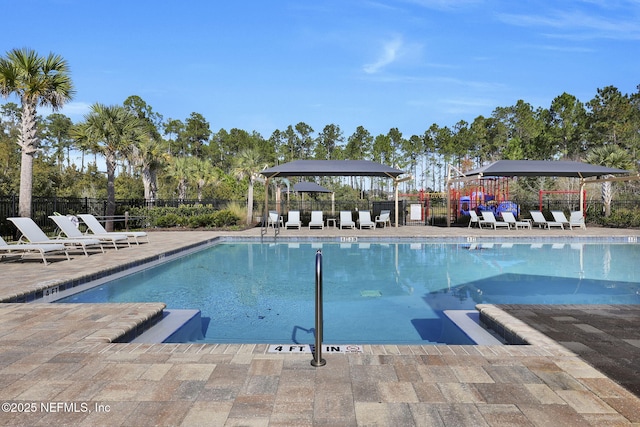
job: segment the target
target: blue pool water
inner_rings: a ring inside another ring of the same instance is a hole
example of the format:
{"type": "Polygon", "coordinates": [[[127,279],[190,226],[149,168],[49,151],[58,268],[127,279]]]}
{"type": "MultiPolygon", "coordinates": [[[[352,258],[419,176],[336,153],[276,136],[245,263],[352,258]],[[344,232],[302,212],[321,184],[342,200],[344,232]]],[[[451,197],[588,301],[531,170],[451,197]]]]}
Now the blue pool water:
{"type": "Polygon", "coordinates": [[[314,343],[315,253],[322,249],[324,301],[324,343],[358,343],[413,344],[435,342],[451,342],[442,310],[473,309],[477,303],[516,304],[640,304],[640,244],[539,244],[355,243],[301,243],[268,244],[254,243],[223,243],[69,297],[58,302],[166,302],[168,309],[200,309],[203,317],[204,342],[269,343],[314,343]]]}

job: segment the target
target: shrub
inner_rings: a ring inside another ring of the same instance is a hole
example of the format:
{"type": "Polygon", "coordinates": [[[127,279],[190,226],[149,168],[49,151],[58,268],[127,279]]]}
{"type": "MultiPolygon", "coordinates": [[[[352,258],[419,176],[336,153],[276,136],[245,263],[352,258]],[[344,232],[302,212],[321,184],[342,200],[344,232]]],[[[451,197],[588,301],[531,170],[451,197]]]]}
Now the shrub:
{"type": "Polygon", "coordinates": [[[235,208],[233,210],[217,210],[210,205],[182,205],[178,207],[136,208],[130,211],[131,216],[145,216],[149,227],[169,228],[174,227],[207,228],[236,226],[241,219],[239,215],[233,211],[241,208],[235,208]]]}
{"type": "Polygon", "coordinates": [[[181,217],[174,213],[169,213],[167,214],[158,216],[152,221],[151,225],[155,227],[165,228],[178,226],[181,221],[181,217]]]}
{"type": "Polygon", "coordinates": [[[214,223],[216,227],[234,226],[238,224],[241,219],[238,215],[233,212],[229,210],[223,210],[217,212],[214,219],[214,223]]]}
{"type": "Polygon", "coordinates": [[[201,215],[197,215],[191,216],[187,218],[187,225],[191,228],[210,227],[213,222],[214,214],[203,214],[201,215]]]}
{"type": "Polygon", "coordinates": [[[601,220],[602,225],[606,227],[621,228],[628,228],[632,227],[635,228],[640,227],[640,212],[632,210],[626,209],[618,209],[613,211],[609,217],[602,217],[601,220]]]}

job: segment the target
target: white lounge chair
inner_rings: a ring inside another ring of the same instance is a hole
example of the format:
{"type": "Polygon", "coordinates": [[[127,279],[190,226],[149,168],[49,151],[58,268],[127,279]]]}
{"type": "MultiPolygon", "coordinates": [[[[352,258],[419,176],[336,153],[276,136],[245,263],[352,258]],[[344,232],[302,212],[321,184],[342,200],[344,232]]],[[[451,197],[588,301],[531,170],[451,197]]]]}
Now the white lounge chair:
{"type": "MultiPolygon", "coordinates": [[[[87,227],[90,232],[96,235],[103,235],[110,234],[113,232],[108,232],[94,216],[90,214],[82,214],[78,215],[87,227]]],[[[139,238],[144,238],[148,244],[149,240],[147,233],[143,231],[120,231],[112,233],[120,235],[124,234],[129,238],[133,238],[137,245],[139,243],[139,238]]]]}
{"type": "Polygon", "coordinates": [[[578,227],[586,230],[586,226],[584,217],[582,212],[580,211],[572,211],[570,214],[569,223],[570,229],[573,229],[573,227],[578,227]]]}
{"type": "Polygon", "coordinates": [[[482,211],[483,220],[479,223],[482,225],[483,224],[488,225],[494,229],[496,229],[499,227],[505,227],[508,229],[510,228],[509,224],[503,221],[497,221],[493,212],[494,211],[482,211]]]}
{"type": "Polygon", "coordinates": [[[508,211],[506,211],[501,213],[503,219],[508,225],[509,223],[509,228],[513,228],[515,229],[522,228],[531,229],[531,223],[528,221],[517,221],[513,213],[508,211]]]}
{"type": "Polygon", "coordinates": [[[294,228],[300,229],[301,227],[300,212],[296,210],[294,211],[289,211],[288,216],[287,222],[284,224],[285,228],[285,229],[294,228]]]}
{"type": "Polygon", "coordinates": [[[104,242],[108,242],[112,243],[115,249],[118,250],[118,242],[126,243],[130,247],[130,243],[127,236],[123,234],[108,233],[102,234],[96,234],[86,235],[81,232],[71,220],[69,217],[60,215],[53,215],[48,217],[54,221],[61,232],[63,234],[68,238],[73,239],[97,239],[104,242]]]}
{"type": "Polygon", "coordinates": [[[381,211],[380,215],[375,217],[375,221],[376,227],[378,224],[382,224],[382,228],[385,228],[387,224],[391,227],[390,215],[390,211],[386,210],[385,211],[381,211]]]}
{"type": "Polygon", "coordinates": [[[561,222],[553,221],[547,221],[542,212],[538,211],[530,211],[530,215],[532,216],[533,221],[533,225],[537,225],[540,227],[549,229],[552,227],[558,227],[564,230],[564,226],[561,222]]]}
{"type": "Polygon", "coordinates": [[[368,211],[358,211],[359,217],[358,221],[360,229],[367,228],[371,229],[375,228],[376,223],[372,221],[370,211],[366,210],[368,211]]]}
{"type": "Polygon", "coordinates": [[[308,225],[309,230],[313,227],[320,227],[322,230],[324,227],[323,212],[321,211],[312,211],[311,214],[311,219],[308,225]]]}
{"type": "Polygon", "coordinates": [[[62,244],[54,244],[50,243],[42,244],[9,244],[0,237],[0,254],[3,254],[0,258],[4,258],[7,255],[20,254],[23,259],[24,255],[30,253],[39,253],[42,257],[45,266],[48,265],[46,254],[61,252],[66,255],[67,260],[71,260],[66,247],[62,244]]]}
{"type": "Polygon", "coordinates": [[[479,228],[482,228],[481,224],[482,222],[475,211],[474,210],[470,210],[469,212],[470,218],[469,225],[468,223],[468,228],[472,228],[473,226],[473,224],[477,224],[479,228]]]}
{"type": "Polygon", "coordinates": [[[91,238],[75,239],[52,239],[47,236],[31,218],[23,217],[15,217],[11,218],[6,218],[10,221],[18,228],[22,235],[20,240],[26,239],[31,244],[39,245],[40,244],[64,244],[67,248],[72,247],[81,247],[85,255],[88,256],[87,247],[99,246],[102,252],[104,253],[104,249],[100,240],[91,238]]]}
{"type": "Polygon", "coordinates": [[[352,214],[351,211],[340,211],[340,220],[339,227],[340,229],[347,228],[355,229],[356,225],[352,218],[352,214]]]}
{"type": "Polygon", "coordinates": [[[563,211],[551,211],[553,217],[555,222],[558,222],[563,224],[563,226],[569,226],[569,221],[566,217],[563,211]]]}
{"type": "Polygon", "coordinates": [[[563,224],[563,226],[568,226],[571,230],[575,227],[586,229],[586,225],[584,223],[584,217],[580,211],[573,211],[570,215],[570,219],[567,219],[563,211],[551,211],[555,222],[559,222],[563,224]]]}

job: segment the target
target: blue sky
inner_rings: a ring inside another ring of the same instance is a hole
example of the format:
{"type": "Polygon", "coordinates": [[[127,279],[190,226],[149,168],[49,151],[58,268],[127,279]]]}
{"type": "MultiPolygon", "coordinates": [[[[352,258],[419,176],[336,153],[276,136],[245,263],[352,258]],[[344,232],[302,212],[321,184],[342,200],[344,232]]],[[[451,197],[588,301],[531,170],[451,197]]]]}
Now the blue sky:
{"type": "Polygon", "coordinates": [[[549,1],[445,0],[326,0],[174,1],[0,0],[3,19],[0,52],[3,56],[11,48],[30,47],[44,55],[54,51],[69,61],[77,94],[62,112],[78,122],[93,103],[120,104],[130,95],[138,95],[165,118],[185,120],[193,111],[202,114],[214,130],[235,128],[258,131],[267,139],[273,131],[304,121],[319,133],[326,124],[339,124],[346,138],[361,124],[375,136],[397,126],[405,137],[422,134],[432,124],[452,126],[461,119],[470,122],[479,115],[489,116],[495,108],[514,105],[519,98],[535,106],[548,108],[553,98],[566,91],[587,103],[598,89],[612,84],[625,93],[635,93],[640,82],[640,0],[553,0],[549,1]]]}

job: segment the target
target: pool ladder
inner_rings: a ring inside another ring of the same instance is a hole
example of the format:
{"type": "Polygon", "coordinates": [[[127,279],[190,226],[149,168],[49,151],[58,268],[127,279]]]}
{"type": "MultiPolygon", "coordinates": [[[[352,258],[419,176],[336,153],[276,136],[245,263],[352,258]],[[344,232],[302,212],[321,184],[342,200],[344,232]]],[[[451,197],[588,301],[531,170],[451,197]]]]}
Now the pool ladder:
{"type": "MultiPolygon", "coordinates": [[[[261,228],[261,238],[263,238],[266,234],[267,236],[269,226],[268,225],[268,213],[262,215],[261,228]]],[[[280,231],[280,226],[279,221],[276,221],[275,225],[274,226],[274,239],[279,235],[280,231]]]]}

